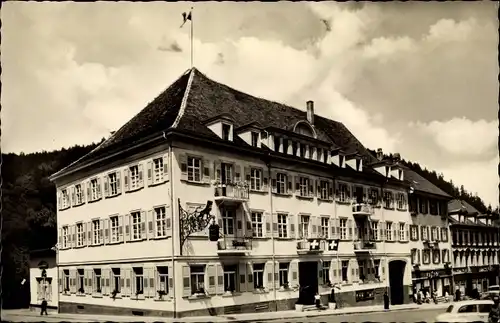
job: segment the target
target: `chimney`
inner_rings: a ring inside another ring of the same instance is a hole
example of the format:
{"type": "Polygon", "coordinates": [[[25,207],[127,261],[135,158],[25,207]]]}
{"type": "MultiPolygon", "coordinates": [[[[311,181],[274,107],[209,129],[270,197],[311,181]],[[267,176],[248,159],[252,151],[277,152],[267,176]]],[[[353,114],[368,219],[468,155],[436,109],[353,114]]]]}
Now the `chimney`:
{"type": "Polygon", "coordinates": [[[307,108],[307,119],[313,126],[314,124],[314,102],[310,100],[306,102],[307,108]]]}
{"type": "Polygon", "coordinates": [[[399,162],[400,160],[400,154],[398,153],[394,153],[393,158],[395,162],[399,162]]]}
{"type": "Polygon", "coordinates": [[[383,152],[382,148],[378,148],[377,151],[377,159],[380,161],[384,160],[383,159],[383,152]]]}

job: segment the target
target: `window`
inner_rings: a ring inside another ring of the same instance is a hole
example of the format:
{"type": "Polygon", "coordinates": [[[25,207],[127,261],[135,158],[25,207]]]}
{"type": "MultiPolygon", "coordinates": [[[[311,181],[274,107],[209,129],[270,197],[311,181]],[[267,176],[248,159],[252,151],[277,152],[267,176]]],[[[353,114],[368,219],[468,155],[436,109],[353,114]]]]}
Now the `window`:
{"type": "Polygon", "coordinates": [[[85,292],[85,285],[86,287],[84,269],[77,269],[77,293],[80,294],[84,294],[85,292]]]}
{"type": "Polygon", "coordinates": [[[461,307],[460,307],[457,312],[460,313],[473,313],[477,312],[477,309],[476,305],[465,305],[461,307]]]}
{"type": "Polygon", "coordinates": [[[254,289],[263,289],[264,287],[264,283],[263,279],[264,277],[264,264],[262,263],[260,264],[253,264],[253,275],[254,289]]]}
{"type": "Polygon", "coordinates": [[[233,210],[229,210],[223,209],[222,211],[223,229],[223,233],[226,235],[234,235],[234,226],[235,214],[233,210]]]}
{"type": "Polygon", "coordinates": [[[282,287],[286,285],[288,285],[288,279],[289,263],[279,263],[279,281],[280,287],[282,287]]]}
{"type": "Polygon", "coordinates": [[[341,271],[342,276],[342,280],[343,282],[347,282],[348,280],[348,269],[349,261],[347,260],[343,260],[342,263],[342,273],[341,271]]]}
{"type": "Polygon", "coordinates": [[[92,244],[95,245],[99,245],[101,242],[101,233],[100,220],[93,220],[92,223],[92,244]]]}
{"type": "Polygon", "coordinates": [[[405,223],[399,223],[399,241],[406,241],[405,232],[405,223]]]}
{"type": "Polygon", "coordinates": [[[158,266],[157,269],[158,275],[158,279],[157,284],[158,288],[157,292],[161,292],[165,295],[168,294],[169,290],[168,281],[168,267],[164,266],[158,266]]]}
{"type": "Polygon", "coordinates": [[[369,203],[372,205],[377,205],[379,200],[379,190],[375,188],[370,188],[369,199],[369,203]]]}
{"type": "Polygon", "coordinates": [[[433,263],[435,264],[439,264],[440,262],[440,250],[435,250],[437,249],[433,250],[433,263]]]}
{"type": "Polygon", "coordinates": [[[112,268],[112,285],[113,293],[119,294],[121,290],[121,281],[120,277],[121,273],[120,272],[120,268],[112,268]]]}
{"type": "Polygon", "coordinates": [[[90,181],[91,193],[91,200],[94,201],[98,199],[99,197],[99,184],[97,179],[95,178],[90,181]]]}
{"type": "Polygon", "coordinates": [[[339,201],[342,202],[347,202],[347,201],[349,197],[349,189],[347,184],[343,183],[339,183],[339,201]]]}
{"type": "Polygon", "coordinates": [[[372,221],[371,224],[371,236],[372,240],[379,240],[378,231],[378,225],[379,225],[378,221],[372,221]]]}
{"type": "Polygon", "coordinates": [[[253,212],[251,213],[252,221],[252,233],[253,237],[263,237],[263,230],[262,213],[258,212],[253,212]]]}
{"type": "Polygon", "coordinates": [[[417,249],[411,249],[411,263],[413,264],[417,264],[418,262],[418,260],[417,249]]]}
{"type": "Polygon", "coordinates": [[[429,264],[430,262],[430,250],[428,249],[424,249],[422,252],[422,256],[423,264],[429,264]]]}
{"type": "Polygon", "coordinates": [[[93,290],[97,293],[101,293],[102,289],[101,282],[101,269],[94,269],[93,276],[93,290]]]}
{"type": "Polygon", "coordinates": [[[258,143],[259,135],[257,132],[251,132],[251,145],[254,147],[258,147],[258,143]]]}
{"type": "Polygon", "coordinates": [[[108,175],[109,189],[109,196],[114,196],[118,194],[117,177],[117,173],[111,173],[108,175]]]}
{"type": "Polygon", "coordinates": [[[69,246],[69,228],[68,226],[64,226],[63,228],[62,226],[62,248],[68,248],[69,246]]]}
{"type": "Polygon", "coordinates": [[[322,238],[323,238],[327,239],[329,235],[328,236],[329,228],[329,218],[323,217],[321,219],[321,231],[320,233],[322,238]]]}
{"type": "Polygon", "coordinates": [[[260,191],[262,187],[261,188],[262,180],[262,170],[254,168],[251,169],[250,184],[250,189],[253,190],[260,191]]]}
{"type": "Polygon", "coordinates": [[[276,152],[280,152],[280,150],[281,138],[276,136],[274,138],[274,151],[276,152]]]}
{"type": "Polygon", "coordinates": [[[420,227],[422,228],[422,240],[424,241],[428,240],[428,227],[424,226],[420,227]]]}
{"type": "Polygon", "coordinates": [[[406,202],[405,195],[402,193],[397,193],[397,207],[399,210],[403,210],[406,209],[406,202]]]}
{"type": "MultiPolygon", "coordinates": [[[[449,250],[445,249],[443,249],[442,252],[442,261],[445,262],[449,262],[449,250]]],[[[471,260],[473,260],[474,256],[472,254],[471,260]]]]}
{"type": "Polygon", "coordinates": [[[304,197],[308,197],[309,195],[309,178],[302,177],[301,176],[299,180],[300,196],[304,197]]]}
{"type": "Polygon", "coordinates": [[[276,192],[279,194],[286,194],[287,192],[287,175],[283,173],[277,173],[276,180],[277,178],[276,192]]]}
{"type": "Polygon", "coordinates": [[[436,200],[432,199],[430,199],[429,202],[429,213],[432,215],[438,215],[438,202],[436,200]]]}
{"type": "Polygon", "coordinates": [[[445,228],[441,228],[441,240],[445,242],[449,241],[448,240],[448,230],[445,228]]]}
{"type": "Polygon", "coordinates": [[[363,259],[358,259],[359,277],[360,280],[364,281],[366,278],[365,267],[366,269],[366,261],[363,259]]]}
{"type": "Polygon", "coordinates": [[[393,241],[393,229],[392,227],[393,223],[391,222],[386,222],[386,240],[389,241],[393,241]]]}
{"type": "Polygon", "coordinates": [[[329,198],[329,182],[327,181],[322,181],[324,180],[320,181],[320,199],[324,200],[328,200],[329,198]]]}
{"type": "Polygon", "coordinates": [[[84,241],[85,235],[83,223],[78,223],[77,225],[76,223],[77,235],[77,247],[81,247],[84,245],[84,241]]]}
{"type": "Polygon", "coordinates": [[[153,183],[159,183],[163,181],[164,167],[163,158],[161,157],[159,158],[157,158],[153,159],[153,165],[152,163],[153,169],[153,174],[152,179],[153,183]]]}
{"type": "Polygon", "coordinates": [[[380,259],[376,259],[375,261],[374,259],[374,270],[375,278],[379,278],[378,279],[381,277],[380,266],[380,259]]]}
{"type": "Polygon", "coordinates": [[[432,241],[436,241],[437,240],[438,228],[436,227],[432,227],[431,231],[432,237],[432,241]]]}
{"type": "Polygon", "coordinates": [[[279,214],[277,215],[278,221],[278,233],[280,238],[287,238],[287,214],[279,214]]]}
{"type": "Polygon", "coordinates": [[[419,198],[419,210],[421,214],[427,214],[428,212],[428,200],[424,198],[419,198]]]}
{"type": "Polygon", "coordinates": [[[411,239],[413,240],[417,240],[418,238],[418,228],[415,224],[414,226],[411,226],[411,239]]]}
{"type": "Polygon", "coordinates": [[[113,242],[118,242],[119,240],[119,217],[117,216],[114,216],[110,217],[110,232],[111,230],[110,241],[113,242]]]}
{"type": "Polygon", "coordinates": [[[489,314],[491,310],[492,306],[492,304],[478,304],[478,309],[480,313],[487,313],[489,314]]]}
{"type": "Polygon", "coordinates": [[[392,208],[393,208],[394,199],[393,197],[393,193],[388,191],[384,192],[384,207],[389,209],[392,208]]]}
{"type": "Polygon", "coordinates": [[[303,239],[304,238],[308,238],[309,228],[309,220],[310,220],[309,216],[305,215],[301,215],[300,217],[299,230],[299,238],[303,239]]]}
{"type": "Polygon", "coordinates": [[[70,205],[70,200],[69,193],[67,189],[65,189],[61,191],[62,197],[62,203],[61,208],[64,209],[69,207],[70,205]]]}
{"type": "Polygon", "coordinates": [[[155,214],[156,232],[156,237],[165,237],[167,236],[166,229],[166,214],[165,207],[159,207],[154,209],[155,214]]]}
{"type": "Polygon", "coordinates": [[[132,228],[132,240],[137,240],[141,239],[141,212],[133,212],[132,214],[131,212],[132,228]]]}
{"type": "Polygon", "coordinates": [[[340,218],[340,222],[339,220],[340,226],[340,239],[343,240],[347,240],[347,219],[343,218],[340,218]]]}
{"type": "Polygon", "coordinates": [[[222,139],[225,140],[230,140],[230,134],[231,126],[227,124],[222,124],[222,139]]]}
{"type": "Polygon", "coordinates": [[[75,201],[76,205],[79,205],[83,203],[83,194],[82,185],[80,184],[76,184],[75,187],[75,201]]]}
{"type": "Polygon", "coordinates": [[[199,182],[201,182],[201,177],[202,179],[201,172],[201,158],[189,157],[187,159],[187,165],[188,181],[199,182]]]}
{"type": "Polygon", "coordinates": [[[68,269],[64,269],[66,270],[63,270],[63,290],[65,293],[69,292],[70,284],[70,274],[68,269]]]}
{"type": "Polygon", "coordinates": [[[237,284],[236,285],[238,275],[237,274],[237,266],[235,265],[224,265],[224,291],[227,292],[237,292],[236,288],[237,284]]]}
{"type": "Polygon", "coordinates": [[[329,261],[323,261],[322,272],[323,282],[320,283],[324,283],[322,284],[326,285],[330,283],[329,275],[331,264],[331,262],[329,261]]]}
{"type": "Polygon", "coordinates": [[[133,270],[134,280],[133,291],[135,295],[142,295],[144,291],[144,283],[143,268],[139,267],[134,267],[133,270]]]}
{"type": "Polygon", "coordinates": [[[139,167],[138,165],[134,165],[129,168],[130,178],[130,189],[132,190],[138,188],[140,183],[139,178],[139,167]]]}

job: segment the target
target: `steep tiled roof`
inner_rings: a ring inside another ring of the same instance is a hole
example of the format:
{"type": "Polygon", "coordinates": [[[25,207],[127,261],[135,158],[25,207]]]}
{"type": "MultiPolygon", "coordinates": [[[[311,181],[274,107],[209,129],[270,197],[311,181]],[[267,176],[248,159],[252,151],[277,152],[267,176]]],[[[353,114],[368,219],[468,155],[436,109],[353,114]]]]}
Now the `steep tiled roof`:
{"type": "Polygon", "coordinates": [[[451,197],[435,185],[414,171],[407,167],[403,166],[405,180],[408,181],[411,186],[417,191],[419,191],[449,198],[451,197]]]}
{"type": "MultiPolygon", "coordinates": [[[[91,161],[110,153],[134,144],[140,140],[156,134],[160,134],[170,128],[191,132],[210,137],[219,138],[203,123],[207,120],[225,113],[231,115],[234,120],[236,128],[256,122],[266,128],[273,127],[290,131],[297,122],[306,119],[306,112],[286,105],[252,96],[210,79],[194,68],[184,74],[113,135],[91,152],[64,169],[60,173],[91,161]]],[[[318,139],[327,142],[334,148],[341,148],[343,152],[348,153],[358,152],[370,162],[376,160],[343,124],[320,116],[315,116],[314,124],[318,139]]],[[[364,168],[366,172],[375,172],[368,168],[364,168]]],[[[242,141],[238,140],[238,144],[246,144],[242,141]]]]}
{"type": "Polygon", "coordinates": [[[454,199],[448,203],[448,212],[456,212],[460,210],[466,210],[468,214],[480,214],[480,212],[475,208],[465,201],[454,199]]]}

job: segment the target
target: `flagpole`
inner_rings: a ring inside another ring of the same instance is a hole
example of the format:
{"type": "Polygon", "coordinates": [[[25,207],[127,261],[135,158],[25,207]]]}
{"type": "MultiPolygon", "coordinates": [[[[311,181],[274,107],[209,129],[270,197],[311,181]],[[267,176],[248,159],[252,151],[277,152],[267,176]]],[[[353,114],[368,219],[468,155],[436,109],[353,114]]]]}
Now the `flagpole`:
{"type": "Polygon", "coordinates": [[[193,42],[193,8],[192,6],[191,10],[191,14],[190,12],[191,17],[190,26],[191,24],[190,31],[191,49],[191,68],[193,68],[193,49],[194,51],[193,42]]]}

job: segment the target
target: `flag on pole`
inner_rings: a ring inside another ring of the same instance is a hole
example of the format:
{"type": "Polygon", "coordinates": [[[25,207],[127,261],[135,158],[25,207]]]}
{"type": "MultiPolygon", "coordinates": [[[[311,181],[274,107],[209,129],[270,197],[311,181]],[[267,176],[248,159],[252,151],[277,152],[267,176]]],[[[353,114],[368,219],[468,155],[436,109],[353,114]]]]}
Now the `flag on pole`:
{"type": "Polygon", "coordinates": [[[189,13],[183,12],[182,14],[183,18],[183,22],[181,26],[179,27],[182,28],[187,21],[188,20],[192,21],[192,12],[190,11],[189,13]]]}

